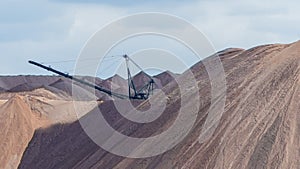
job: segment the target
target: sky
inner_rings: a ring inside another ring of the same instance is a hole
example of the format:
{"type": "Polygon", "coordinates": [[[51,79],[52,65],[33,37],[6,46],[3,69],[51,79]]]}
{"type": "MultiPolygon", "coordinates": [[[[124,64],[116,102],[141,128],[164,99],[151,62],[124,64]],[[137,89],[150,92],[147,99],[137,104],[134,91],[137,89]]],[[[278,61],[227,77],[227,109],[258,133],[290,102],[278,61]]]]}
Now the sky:
{"type": "MultiPolygon", "coordinates": [[[[0,2],[0,52],[1,56],[0,69],[0,75],[39,74],[51,74],[27,64],[29,59],[41,62],[50,62],[72,60],[76,59],[87,40],[97,31],[113,21],[125,16],[145,12],[161,12],[177,16],[186,20],[198,28],[209,40],[214,45],[216,52],[231,47],[235,47],[247,49],[259,45],[273,43],[291,43],[300,39],[300,2],[295,0],[277,1],[279,0],[268,0],[264,1],[256,0],[245,0],[241,1],[227,0],[189,0],[185,1],[173,0],[146,0],[134,1],[126,0],[120,1],[98,0],[29,0],[25,1],[21,0],[9,0],[0,2]]],[[[65,71],[72,71],[74,63],[62,62],[64,63],[51,63],[56,67],[65,71]]],[[[124,53],[129,52],[124,49],[124,53]]],[[[131,45],[135,45],[133,41],[131,45]]]]}

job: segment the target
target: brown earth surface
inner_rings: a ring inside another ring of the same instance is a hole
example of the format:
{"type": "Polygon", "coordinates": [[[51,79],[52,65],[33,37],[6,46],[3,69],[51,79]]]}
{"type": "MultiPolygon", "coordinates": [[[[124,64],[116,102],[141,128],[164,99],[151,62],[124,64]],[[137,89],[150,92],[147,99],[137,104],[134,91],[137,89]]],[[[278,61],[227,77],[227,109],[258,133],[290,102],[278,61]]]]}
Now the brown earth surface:
{"type": "Polygon", "coordinates": [[[73,122],[79,117],[93,109],[98,103],[94,101],[79,101],[63,100],[56,95],[44,89],[37,89],[31,92],[11,93],[6,93],[4,97],[9,97],[9,100],[0,100],[0,127],[1,138],[0,143],[1,147],[0,152],[1,155],[0,160],[0,168],[17,168],[17,167],[24,152],[36,129],[50,127],[55,124],[62,123],[60,124],[73,122]],[[73,104],[76,103],[81,109],[81,115],[76,115],[73,104]]]}
{"type": "MultiPolygon", "coordinates": [[[[147,124],[135,123],[121,116],[114,107],[111,98],[100,102],[92,101],[75,101],[82,112],[78,118],[84,119],[97,114],[98,107],[107,121],[114,129],[126,135],[134,137],[147,137],[159,134],[166,130],[172,125],[178,114],[180,107],[187,107],[197,104],[201,106],[195,123],[190,133],[177,145],[172,149],[160,155],[147,158],[126,158],[112,154],[102,149],[87,136],[76,117],[70,93],[61,89],[66,95],[49,90],[45,87],[29,91],[0,93],[0,113],[1,149],[0,168],[73,168],[102,168],[106,169],[113,168],[163,168],[252,168],[283,168],[299,169],[300,163],[300,103],[300,42],[286,45],[277,44],[260,46],[247,50],[232,48],[218,52],[225,70],[227,85],[225,111],[213,135],[203,143],[199,143],[198,139],[208,114],[209,107],[219,100],[210,101],[210,83],[208,75],[202,62],[197,63],[191,69],[197,80],[200,96],[200,103],[194,100],[193,86],[181,93],[190,97],[190,100],[182,105],[176,81],[165,82],[163,89],[168,99],[167,106],[162,115],[154,121],[147,124]]],[[[0,87],[9,90],[22,84],[19,79],[17,83],[0,83],[0,87]]],[[[148,102],[133,102],[138,107],[147,109],[148,102]]],[[[177,76],[189,87],[185,74],[177,76]]],[[[59,79],[48,80],[44,87],[54,83],[59,79]]],[[[154,95],[153,100],[159,103],[159,97],[154,95]]],[[[217,56],[213,56],[207,59],[212,59],[217,56]]]]}

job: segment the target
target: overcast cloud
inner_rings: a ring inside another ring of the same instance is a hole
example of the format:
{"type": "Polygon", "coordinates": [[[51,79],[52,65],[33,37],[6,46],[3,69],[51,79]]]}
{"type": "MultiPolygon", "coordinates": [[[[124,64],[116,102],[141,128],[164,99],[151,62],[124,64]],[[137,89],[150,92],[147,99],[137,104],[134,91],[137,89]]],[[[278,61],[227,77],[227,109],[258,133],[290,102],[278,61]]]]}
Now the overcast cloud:
{"type": "Polygon", "coordinates": [[[92,0],[52,0],[48,1],[42,0],[31,0],[25,1],[11,0],[11,1],[0,1],[0,52],[1,50],[0,74],[42,74],[39,70],[34,68],[26,63],[28,59],[40,61],[49,61],[75,59],[78,55],[80,50],[91,35],[110,22],[124,16],[141,12],[163,12],[178,16],[188,21],[193,24],[201,30],[218,50],[230,47],[248,48],[262,44],[271,43],[290,43],[298,40],[300,36],[300,18],[299,1],[261,1],[257,0],[231,1],[222,0],[178,1],[173,1],[169,0],[163,1],[156,0],[148,1],[131,1],[129,0],[114,2],[107,0],[100,1],[92,0]]]}

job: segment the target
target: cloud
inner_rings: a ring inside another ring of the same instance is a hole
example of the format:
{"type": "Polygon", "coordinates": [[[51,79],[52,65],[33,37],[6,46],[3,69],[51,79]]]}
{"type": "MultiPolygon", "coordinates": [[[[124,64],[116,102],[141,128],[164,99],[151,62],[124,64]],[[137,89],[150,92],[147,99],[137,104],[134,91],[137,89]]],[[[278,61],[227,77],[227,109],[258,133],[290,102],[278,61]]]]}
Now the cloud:
{"type": "MultiPolygon", "coordinates": [[[[270,43],[289,43],[295,41],[299,38],[298,27],[296,23],[300,21],[300,13],[297,9],[299,2],[290,0],[288,4],[284,1],[251,1],[247,0],[245,1],[202,1],[193,6],[188,6],[185,10],[191,17],[191,13],[197,13],[198,10],[199,15],[192,15],[191,22],[200,28],[212,41],[218,50],[228,47],[240,47],[247,48],[261,44],[270,43]]],[[[181,13],[186,13],[182,11],[181,13]]]]}
{"type": "Polygon", "coordinates": [[[181,4],[189,2],[194,2],[194,0],[188,0],[184,1],[176,0],[141,0],[137,1],[127,0],[118,1],[104,0],[53,0],[51,1],[61,3],[80,4],[97,4],[113,6],[118,7],[128,7],[144,5],[149,6],[154,5],[156,6],[157,4],[164,5],[172,6],[175,4],[181,4]]]}
{"type": "Polygon", "coordinates": [[[20,1],[0,1],[0,46],[2,61],[0,64],[0,70],[2,74],[16,74],[39,73],[39,71],[26,66],[26,61],[31,58],[43,61],[65,60],[75,58],[89,37],[99,29],[110,22],[124,16],[139,12],[162,12],[180,16],[193,24],[201,30],[212,42],[218,51],[228,47],[236,47],[249,48],[258,44],[273,43],[288,43],[298,40],[300,36],[299,32],[300,12],[298,9],[300,2],[296,1],[288,1],[290,2],[276,0],[272,1],[244,0],[246,1],[222,1],[218,0],[208,1],[175,1],[167,0],[162,2],[157,0],[151,1],[116,1],[88,1],[78,0],[74,1],[62,0],[53,0],[49,1],[43,0],[20,1]],[[16,59],[21,63],[14,63],[16,59]],[[14,67],[6,65],[16,65],[14,67]]]}
{"type": "MultiPolygon", "coordinates": [[[[18,14],[18,17],[13,16],[11,21],[6,21],[10,19],[0,20],[0,46],[2,61],[0,64],[0,70],[1,74],[48,74],[47,72],[43,73],[38,69],[32,68],[32,66],[28,66],[27,61],[31,59],[38,61],[52,61],[74,59],[76,58],[84,44],[92,34],[109,21],[124,14],[121,9],[98,5],[94,6],[90,5],[78,6],[80,5],[60,4],[45,1],[34,5],[32,14],[24,14],[24,21],[21,19],[23,14],[18,14]],[[35,17],[35,15],[40,15],[43,17],[35,17]]],[[[71,64],[67,67],[64,65],[53,65],[62,70],[70,70],[74,67],[71,64]]],[[[14,12],[10,11],[2,15],[7,15],[14,12]]],[[[17,7],[11,9],[17,11],[17,7]]],[[[12,4],[5,4],[8,6],[12,6],[12,4]]],[[[25,3],[22,7],[26,7],[25,3]]],[[[31,3],[27,5],[30,7],[31,3]]]]}

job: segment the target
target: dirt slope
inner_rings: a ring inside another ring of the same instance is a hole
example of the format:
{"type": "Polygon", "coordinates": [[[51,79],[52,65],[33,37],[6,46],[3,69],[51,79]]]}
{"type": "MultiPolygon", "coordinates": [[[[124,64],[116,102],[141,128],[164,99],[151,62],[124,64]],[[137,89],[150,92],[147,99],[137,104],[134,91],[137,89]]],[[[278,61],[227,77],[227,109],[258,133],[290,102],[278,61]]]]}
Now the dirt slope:
{"type": "Polygon", "coordinates": [[[77,116],[82,116],[94,108],[97,104],[97,102],[76,101],[76,103],[80,109],[82,114],[76,114],[73,106],[74,102],[68,98],[62,97],[43,88],[39,88],[29,92],[28,91],[22,92],[4,93],[0,96],[6,99],[0,99],[0,143],[1,147],[0,152],[0,168],[17,168],[21,158],[29,142],[32,138],[34,131],[39,128],[44,128],[54,124],[73,122],[77,119],[77,116]]]}
{"type": "MultiPolygon", "coordinates": [[[[187,95],[191,97],[190,101],[181,106],[188,106],[194,104],[200,104],[200,109],[196,123],[187,137],[173,149],[161,155],[143,159],[135,159],[125,158],[108,153],[93,143],[83,131],[78,121],[70,124],[52,126],[51,128],[36,131],[25,152],[19,168],[126,168],[130,169],[153,168],[198,168],[268,168],[297,169],[300,165],[300,111],[300,41],[289,45],[264,45],[247,50],[237,49],[227,49],[219,53],[226,73],[227,86],[225,111],[217,128],[212,137],[204,143],[199,143],[198,138],[208,113],[209,106],[215,103],[210,103],[210,87],[209,78],[201,61],[191,68],[197,79],[200,89],[201,103],[197,103],[192,99],[193,93],[187,91],[187,95]]],[[[177,85],[173,82],[163,87],[171,99],[163,115],[155,121],[145,125],[137,123],[133,123],[122,117],[116,111],[109,101],[99,105],[107,121],[118,131],[131,136],[140,137],[147,137],[162,132],[170,126],[176,117],[180,106],[180,98],[176,97],[177,85]]],[[[91,115],[97,111],[91,111],[91,115]]]]}
{"type": "Polygon", "coordinates": [[[0,168],[16,168],[27,145],[33,134],[35,129],[39,127],[44,126],[48,123],[46,119],[43,118],[41,114],[33,111],[26,101],[24,97],[16,95],[10,99],[0,107],[0,126],[1,126],[0,130],[1,136],[0,143],[1,147],[0,152],[1,156],[0,157],[0,168]]]}
{"type": "Polygon", "coordinates": [[[36,86],[48,85],[56,81],[60,77],[56,76],[35,76],[29,75],[27,76],[22,75],[18,76],[0,76],[0,87],[6,89],[4,90],[9,90],[15,87],[26,83],[31,86],[33,85],[36,86]]]}

